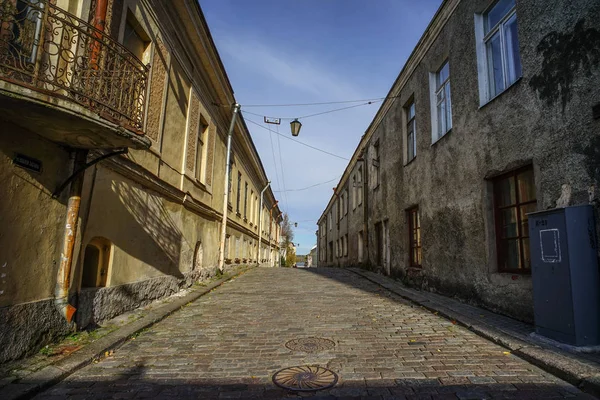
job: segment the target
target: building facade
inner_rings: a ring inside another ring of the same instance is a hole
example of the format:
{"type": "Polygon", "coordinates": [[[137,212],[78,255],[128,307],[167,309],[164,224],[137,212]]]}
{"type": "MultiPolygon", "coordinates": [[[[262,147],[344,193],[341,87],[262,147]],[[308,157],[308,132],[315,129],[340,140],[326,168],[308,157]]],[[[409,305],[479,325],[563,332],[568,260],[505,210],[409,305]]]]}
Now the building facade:
{"type": "Polygon", "coordinates": [[[469,300],[528,322],[533,319],[532,290],[527,213],[575,204],[598,204],[600,131],[600,3],[592,0],[574,3],[570,1],[514,0],[445,0],[440,7],[391,88],[389,94],[366,131],[318,223],[319,265],[342,267],[361,264],[399,278],[413,286],[469,300]]]}
{"type": "Polygon", "coordinates": [[[279,252],[279,210],[271,189],[265,191],[261,210],[260,194],[269,181],[242,117],[234,126],[230,183],[225,182],[227,135],[235,97],[198,2],[194,0],[0,0],[0,218],[3,226],[0,233],[0,362],[18,358],[77,328],[85,328],[216,275],[220,256],[226,269],[238,264],[276,264],[279,252]],[[230,196],[224,255],[219,254],[225,189],[230,196]],[[262,239],[259,247],[259,224],[262,239]]]}

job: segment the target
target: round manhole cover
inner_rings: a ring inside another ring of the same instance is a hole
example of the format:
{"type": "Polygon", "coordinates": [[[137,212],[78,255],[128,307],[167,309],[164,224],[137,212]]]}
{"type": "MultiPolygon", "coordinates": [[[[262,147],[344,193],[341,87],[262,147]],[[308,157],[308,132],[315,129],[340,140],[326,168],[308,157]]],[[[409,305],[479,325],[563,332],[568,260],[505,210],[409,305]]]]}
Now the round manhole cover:
{"type": "Polygon", "coordinates": [[[303,338],[295,339],[289,341],[284,345],[289,349],[295,351],[300,351],[308,353],[312,353],[331,349],[335,346],[335,342],[331,340],[322,338],[312,337],[307,338],[303,338]]]}
{"type": "Polygon", "coordinates": [[[272,379],[274,384],[285,389],[295,391],[314,391],[328,389],[334,386],[338,380],[338,376],[332,370],[317,366],[296,366],[283,369],[274,374],[272,379]]]}

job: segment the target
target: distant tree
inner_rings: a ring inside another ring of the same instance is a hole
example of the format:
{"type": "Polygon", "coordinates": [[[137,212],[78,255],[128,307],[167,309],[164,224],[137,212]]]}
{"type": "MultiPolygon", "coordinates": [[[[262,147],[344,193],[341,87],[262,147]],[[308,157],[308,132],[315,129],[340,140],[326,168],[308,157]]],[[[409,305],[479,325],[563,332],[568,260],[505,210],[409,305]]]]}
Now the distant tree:
{"type": "Polygon", "coordinates": [[[281,244],[282,248],[286,249],[285,263],[282,263],[283,266],[290,267],[296,262],[296,257],[292,242],[294,238],[294,233],[292,229],[292,225],[290,221],[287,213],[283,215],[283,219],[281,225],[281,244]]]}
{"type": "Polygon", "coordinates": [[[281,235],[283,240],[286,245],[292,242],[294,238],[294,233],[292,229],[288,214],[287,213],[283,215],[283,218],[281,226],[281,235]]]}

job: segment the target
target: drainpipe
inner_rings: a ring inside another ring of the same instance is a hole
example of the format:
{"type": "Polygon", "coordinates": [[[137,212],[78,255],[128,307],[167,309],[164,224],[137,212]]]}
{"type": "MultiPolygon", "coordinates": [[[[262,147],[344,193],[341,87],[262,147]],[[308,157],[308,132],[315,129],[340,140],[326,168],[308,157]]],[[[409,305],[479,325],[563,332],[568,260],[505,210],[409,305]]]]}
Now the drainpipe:
{"type": "Polygon", "coordinates": [[[258,246],[258,250],[257,261],[260,266],[261,245],[262,233],[262,219],[263,201],[263,197],[264,193],[270,185],[271,181],[268,181],[267,184],[261,192],[260,202],[259,215],[259,225],[258,229],[259,233],[258,246]]]}
{"type": "MultiPolygon", "coordinates": [[[[95,28],[104,33],[106,22],[106,18],[108,6],[108,0],[97,0],[96,8],[94,14],[93,21],[92,23],[95,28]]],[[[100,55],[101,49],[101,40],[102,38],[100,34],[94,31],[93,36],[98,40],[93,42],[91,46],[91,64],[92,68],[97,69],[98,67],[98,59],[100,55]]]]}
{"type": "Polygon", "coordinates": [[[369,239],[368,228],[369,230],[368,215],[369,208],[368,203],[368,196],[369,192],[368,187],[368,170],[369,170],[366,159],[367,159],[367,155],[363,153],[363,189],[363,203],[364,231],[365,237],[363,238],[364,250],[364,257],[367,263],[370,264],[369,239]]]}
{"type": "MultiPolygon", "coordinates": [[[[75,312],[76,308],[69,304],[68,299],[70,284],[73,259],[73,253],[76,237],[84,175],[80,173],[70,184],[69,200],[68,200],[65,226],[65,230],[55,291],[55,305],[57,309],[66,320],[70,323],[75,312]]],[[[77,171],[85,165],[88,151],[86,150],[76,150],[73,169],[77,171]]]]}
{"type": "Polygon", "coordinates": [[[218,265],[219,270],[223,273],[224,261],[224,253],[226,236],[226,232],[228,208],[229,186],[229,179],[231,167],[230,162],[231,158],[232,136],[234,129],[237,116],[241,106],[236,102],[233,107],[233,114],[228,133],[227,140],[226,167],[225,171],[224,188],[223,215],[219,254],[218,265]]]}
{"type": "Polygon", "coordinates": [[[272,232],[273,217],[272,212],[273,214],[273,209],[277,206],[278,202],[279,201],[275,201],[274,205],[270,208],[269,213],[270,216],[269,221],[269,248],[270,254],[269,258],[271,267],[274,267],[273,257],[272,252],[273,252],[271,248],[270,249],[270,244],[272,232]]]}

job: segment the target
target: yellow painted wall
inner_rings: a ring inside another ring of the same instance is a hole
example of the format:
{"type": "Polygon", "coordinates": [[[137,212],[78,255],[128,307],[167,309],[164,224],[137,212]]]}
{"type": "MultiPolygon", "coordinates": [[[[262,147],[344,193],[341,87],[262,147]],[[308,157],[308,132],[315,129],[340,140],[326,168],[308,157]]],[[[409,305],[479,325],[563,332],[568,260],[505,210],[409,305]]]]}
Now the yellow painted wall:
{"type": "Polygon", "coordinates": [[[4,121],[0,121],[0,303],[0,307],[52,297],[56,280],[66,212],[67,191],[57,200],[51,199],[51,192],[70,175],[72,162],[63,148],[32,133],[4,121]],[[41,173],[32,172],[15,166],[12,162],[16,152],[42,161],[43,169],[41,173]]]}

